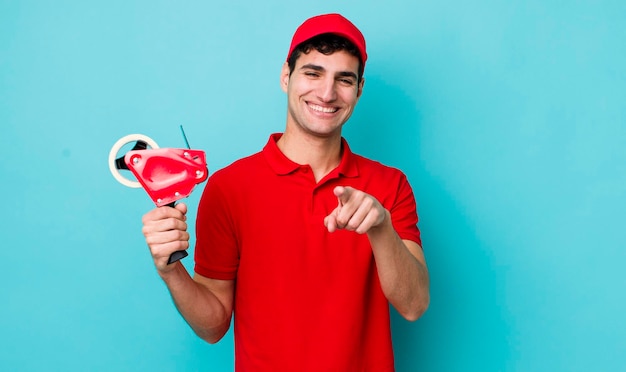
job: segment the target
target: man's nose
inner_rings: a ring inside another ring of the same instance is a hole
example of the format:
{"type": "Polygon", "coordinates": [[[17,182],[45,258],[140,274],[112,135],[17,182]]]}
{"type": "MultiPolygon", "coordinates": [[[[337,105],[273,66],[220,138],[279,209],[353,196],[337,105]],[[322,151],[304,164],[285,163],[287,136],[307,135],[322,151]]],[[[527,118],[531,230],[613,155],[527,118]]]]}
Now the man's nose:
{"type": "Polygon", "coordinates": [[[329,78],[320,81],[320,84],[318,88],[318,94],[321,101],[326,102],[332,102],[336,100],[337,96],[335,81],[336,80],[329,78]]]}

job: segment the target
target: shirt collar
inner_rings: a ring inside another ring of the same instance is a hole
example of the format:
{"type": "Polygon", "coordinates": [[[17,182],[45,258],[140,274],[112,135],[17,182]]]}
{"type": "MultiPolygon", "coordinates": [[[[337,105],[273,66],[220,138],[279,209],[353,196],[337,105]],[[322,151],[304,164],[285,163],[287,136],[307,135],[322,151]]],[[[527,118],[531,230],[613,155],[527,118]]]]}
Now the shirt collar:
{"type": "MultiPolygon", "coordinates": [[[[284,155],[277,145],[277,141],[282,137],[282,133],[275,133],[271,134],[267,143],[263,149],[263,153],[270,166],[277,175],[286,175],[293,172],[298,169],[301,165],[292,161],[284,155]]],[[[330,172],[329,176],[333,175],[334,176],[342,175],[346,177],[354,177],[358,176],[358,168],[355,156],[351,151],[346,140],[342,136],[342,157],[340,163],[337,168],[330,172]]]]}

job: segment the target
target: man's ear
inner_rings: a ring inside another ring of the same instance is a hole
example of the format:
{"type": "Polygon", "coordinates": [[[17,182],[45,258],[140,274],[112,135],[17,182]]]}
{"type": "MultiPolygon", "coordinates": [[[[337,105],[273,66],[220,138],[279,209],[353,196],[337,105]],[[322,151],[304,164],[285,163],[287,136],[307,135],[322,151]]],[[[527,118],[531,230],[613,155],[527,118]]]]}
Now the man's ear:
{"type": "Polygon", "coordinates": [[[362,77],[358,87],[357,96],[357,98],[360,98],[362,94],[365,81],[366,80],[362,77]]]}
{"type": "Polygon", "coordinates": [[[287,93],[290,75],[289,66],[287,62],[285,62],[282,67],[280,77],[280,81],[281,89],[286,93],[287,93]]]}

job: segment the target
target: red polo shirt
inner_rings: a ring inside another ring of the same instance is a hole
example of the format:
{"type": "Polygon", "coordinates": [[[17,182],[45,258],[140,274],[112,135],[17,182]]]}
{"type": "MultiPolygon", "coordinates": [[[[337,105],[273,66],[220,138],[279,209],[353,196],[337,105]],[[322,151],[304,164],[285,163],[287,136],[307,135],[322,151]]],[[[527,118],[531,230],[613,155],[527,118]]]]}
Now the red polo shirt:
{"type": "Polygon", "coordinates": [[[353,187],[374,196],[391,213],[393,225],[401,238],[414,241],[421,245],[414,197],[405,175],[400,171],[352,153],[343,139],[341,164],[322,180],[316,183],[310,166],[296,164],[283,155],[276,144],[281,135],[273,134],[261,152],[240,160],[213,174],[208,181],[200,202],[196,225],[195,271],[205,277],[236,281],[234,319],[236,370],[241,371],[388,371],[394,370],[389,319],[389,305],[381,289],[368,236],[341,230],[330,234],[324,226],[324,218],[339,204],[332,189],[339,185],[353,187]]]}

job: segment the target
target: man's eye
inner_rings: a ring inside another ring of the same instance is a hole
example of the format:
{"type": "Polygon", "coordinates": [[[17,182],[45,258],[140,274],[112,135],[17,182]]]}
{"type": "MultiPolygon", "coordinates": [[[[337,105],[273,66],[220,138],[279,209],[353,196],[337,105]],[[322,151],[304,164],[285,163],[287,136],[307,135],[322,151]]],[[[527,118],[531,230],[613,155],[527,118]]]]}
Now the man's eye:
{"type": "Polygon", "coordinates": [[[354,81],[350,79],[340,79],[340,83],[341,82],[347,85],[353,85],[354,83],[354,81]]]}
{"type": "Polygon", "coordinates": [[[314,72],[305,72],[305,75],[311,77],[318,77],[319,75],[318,73],[314,72]]]}

